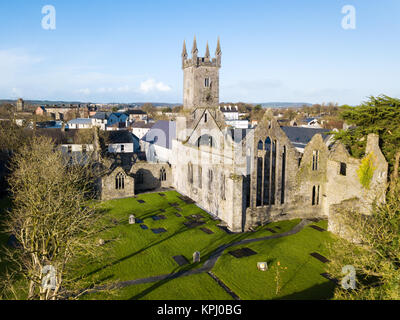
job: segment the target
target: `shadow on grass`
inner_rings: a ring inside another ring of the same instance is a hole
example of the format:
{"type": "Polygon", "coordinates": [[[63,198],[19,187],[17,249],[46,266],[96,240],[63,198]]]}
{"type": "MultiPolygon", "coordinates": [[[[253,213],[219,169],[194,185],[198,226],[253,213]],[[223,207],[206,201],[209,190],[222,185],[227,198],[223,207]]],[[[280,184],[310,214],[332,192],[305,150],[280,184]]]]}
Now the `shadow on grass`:
{"type": "Polygon", "coordinates": [[[334,294],[335,285],[332,281],[328,281],[321,284],[316,285],[302,291],[298,292],[282,297],[273,300],[328,300],[333,298],[334,294]]]}
{"type": "Polygon", "coordinates": [[[139,300],[152,292],[157,289],[171,281],[180,277],[184,274],[188,272],[186,271],[177,271],[181,269],[180,268],[176,268],[171,274],[168,278],[162,280],[155,283],[150,287],[135,295],[128,299],[129,300],[139,300]]]}
{"type": "Polygon", "coordinates": [[[188,229],[184,227],[181,227],[178,231],[164,238],[157,241],[152,242],[151,244],[135,252],[124,257],[118,259],[106,265],[96,269],[85,275],[84,276],[84,277],[88,277],[97,273],[105,269],[113,266],[124,261],[133,257],[147,250],[164,242],[186,231],[188,231],[188,229]]]}

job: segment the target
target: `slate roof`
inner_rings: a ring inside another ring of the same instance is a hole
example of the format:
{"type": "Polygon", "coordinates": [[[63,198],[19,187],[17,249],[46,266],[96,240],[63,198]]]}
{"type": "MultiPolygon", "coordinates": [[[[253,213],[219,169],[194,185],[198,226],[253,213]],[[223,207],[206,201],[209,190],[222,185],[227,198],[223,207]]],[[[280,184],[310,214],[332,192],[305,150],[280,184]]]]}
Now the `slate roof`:
{"type": "Polygon", "coordinates": [[[81,141],[77,141],[78,136],[77,135],[82,131],[78,129],[71,129],[63,131],[62,129],[56,128],[48,128],[44,129],[38,128],[36,130],[36,134],[40,136],[45,136],[50,138],[58,145],[65,144],[63,145],[72,144],[81,144],[85,142],[85,144],[91,144],[93,139],[89,136],[87,141],[82,141],[82,135],[79,139],[81,141]]]}
{"type": "Polygon", "coordinates": [[[238,113],[239,111],[234,108],[230,109],[225,107],[220,107],[220,111],[224,113],[238,113]]]}
{"type": "Polygon", "coordinates": [[[144,111],[139,109],[131,109],[126,112],[126,113],[130,115],[132,114],[137,115],[144,115],[148,114],[144,111]]]}
{"type": "Polygon", "coordinates": [[[121,118],[119,117],[126,115],[124,116],[128,115],[126,113],[118,112],[114,112],[110,114],[110,116],[114,115],[115,116],[118,118],[121,118]]]}
{"type": "Polygon", "coordinates": [[[92,119],[88,118],[78,118],[76,119],[71,120],[67,123],[70,124],[93,124],[92,119]]]}
{"type": "Polygon", "coordinates": [[[310,142],[314,135],[319,134],[321,134],[323,139],[325,140],[329,135],[328,133],[332,130],[316,128],[298,127],[286,126],[282,126],[281,128],[285,133],[294,146],[299,148],[303,148],[310,142]]]}
{"type": "Polygon", "coordinates": [[[154,123],[147,123],[143,121],[135,121],[131,126],[131,128],[149,128],[149,129],[153,127],[154,125],[154,123]]]}
{"type": "Polygon", "coordinates": [[[97,112],[96,114],[91,117],[91,118],[103,120],[109,119],[107,118],[112,114],[108,112],[97,112]]]}
{"type": "Polygon", "coordinates": [[[122,130],[118,131],[106,131],[106,136],[107,134],[108,141],[110,144],[127,143],[133,143],[133,140],[135,136],[138,140],[138,138],[128,131],[122,130]]]}
{"type": "Polygon", "coordinates": [[[141,140],[167,149],[172,149],[172,142],[176,137],[176,122],[172,121],[160,120],[155,123],[150,130],[141,140]]]}

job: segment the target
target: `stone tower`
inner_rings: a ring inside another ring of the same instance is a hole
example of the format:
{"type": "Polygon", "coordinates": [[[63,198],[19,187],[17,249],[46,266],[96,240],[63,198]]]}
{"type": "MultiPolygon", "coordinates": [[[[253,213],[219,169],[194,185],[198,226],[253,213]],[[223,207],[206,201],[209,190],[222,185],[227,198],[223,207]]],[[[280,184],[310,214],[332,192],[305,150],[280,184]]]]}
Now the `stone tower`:
{"type": "Polygon", "coordinates": [[[186,48],[186,41],[183,45],[182,60],[182,67],[184,74],[184,99],[183,104],[185,110],[192,110],[199,107],[219,107],[219,70],[221,67],[221,59],[222,53],[219,38],[215,56],[215,58],[211,58],[208,43],[207,44],[206,52],[204,57],[198,57],[198,52],[196,38],[194,38],[192,53],[192,58],[188,60],[188,56],[186,48]]]}
{"type": "Polygon", "coordinates": [[[17,100],[16,106],[16,110],[17,112],[21,112],[24,111],[24,100],[21,98],[17,100]]]}

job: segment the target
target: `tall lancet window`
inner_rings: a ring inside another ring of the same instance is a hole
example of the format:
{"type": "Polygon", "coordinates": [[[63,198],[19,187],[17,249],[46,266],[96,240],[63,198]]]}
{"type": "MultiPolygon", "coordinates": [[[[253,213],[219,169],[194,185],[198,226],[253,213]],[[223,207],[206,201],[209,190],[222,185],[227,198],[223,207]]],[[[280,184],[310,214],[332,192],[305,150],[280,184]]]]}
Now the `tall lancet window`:
{"type": "Polygon", "coordinates": [[[119,190],[123,190],[125,186],[125,175],[122,173],[118,173],[116,176],[115,181],[116,185],[116,189],[119,190]]]}

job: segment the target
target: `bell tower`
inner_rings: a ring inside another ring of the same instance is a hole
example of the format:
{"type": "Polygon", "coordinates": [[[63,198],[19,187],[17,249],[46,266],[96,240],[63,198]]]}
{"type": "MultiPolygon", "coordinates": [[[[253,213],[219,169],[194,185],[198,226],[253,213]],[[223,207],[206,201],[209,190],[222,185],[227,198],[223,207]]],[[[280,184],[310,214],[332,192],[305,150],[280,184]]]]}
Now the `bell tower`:
{"type": "Polygon", "coordinates": [[[198,57],[198,51],[196,38],[194,38],[192,52],[192,56],[189,60],[186,47],[186,42],[184,42],[182,56],[182,67],[184,74],[184,82],[183,105],[185,110],[194,110],[195,108],[214,107],[219,107],[219,70],[221,67],[221,59],[222,53],[219,38],[218,41],[215,58],[211,58],[208,42],[207,44],[205,57],[198,57]]]}

